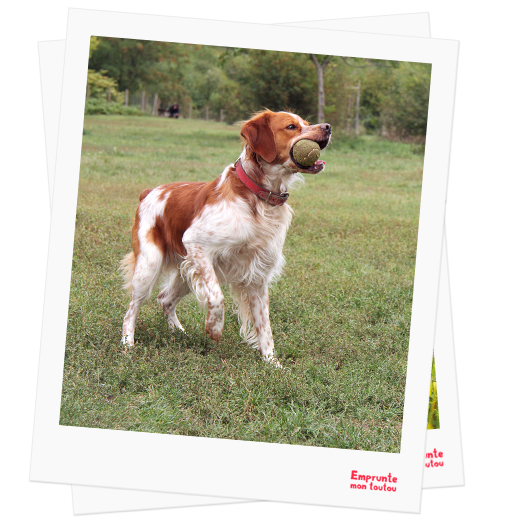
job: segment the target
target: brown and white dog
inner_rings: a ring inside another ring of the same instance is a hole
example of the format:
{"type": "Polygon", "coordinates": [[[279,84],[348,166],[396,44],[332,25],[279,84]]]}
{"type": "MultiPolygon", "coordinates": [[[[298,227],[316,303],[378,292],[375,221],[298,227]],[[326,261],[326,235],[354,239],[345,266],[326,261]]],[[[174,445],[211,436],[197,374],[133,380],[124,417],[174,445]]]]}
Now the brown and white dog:
{"type": "Polygon", "coordinates": [[[210,182],[180,182],[142,191],[132,231],[133,251],[124,258],[122,265],[126,286],[132,293],[130,304],[124,319],[122,343],[133,346],[136,319],[141,305],[161,278],[164,286],[157,297],[171,328],[183,329],[176,315],[177,304],[191,290],[203,306],[207,307],[206,331],[214,341],[220,342],[224,323],[224,297],[220,284],[228,284],[237,306],[241,323],[240,334],[269,361],[274,360],[274,345],[269,318],[269,285],[281,274],[285,261],[282,250],[293,211],[286,202],[291,184],[302,177],[298,173],[316,174],[324,169],[324,162],[319,160],[309,168],[299,165],[292,156],[292,147],[298,141],[305,138],[317,142],[322,150],[329,144],[332,127],[328,124],[310,125],[297,115],[286,112],[273,112],[266,110],[243,123],[241,130],[244,148],[237,162],[226,167],[218,178],[210,182]]]}

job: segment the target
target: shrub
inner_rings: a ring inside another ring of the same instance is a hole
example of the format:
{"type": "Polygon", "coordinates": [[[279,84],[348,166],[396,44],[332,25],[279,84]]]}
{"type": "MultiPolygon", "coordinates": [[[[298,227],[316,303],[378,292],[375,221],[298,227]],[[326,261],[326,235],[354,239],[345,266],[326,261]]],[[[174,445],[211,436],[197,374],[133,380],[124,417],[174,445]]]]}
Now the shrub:
{"type": "Polygon", "coordinates": [[[128,115],[133,116],[142,114],[140,110],[137,106],[126,106],[118,102],[113,102],[109,103],[105,100],[97,98],[89,98],[85,104],[85,115],[92,115],[100,114],[105,115],[128,115]]]}
{"type": "Polygon", "coordinates": [[[117,82],[113,79],[106,76],[107,71],[103,70],[98,72],[89,68],[87,75],[87,84],[89,87],[89,96],[92,98],[96,98],[107,99],[108,87],[110,91],[111,100],[121,102],[125,97],[124,93],[120,93],[117,88],[117,82]]]}

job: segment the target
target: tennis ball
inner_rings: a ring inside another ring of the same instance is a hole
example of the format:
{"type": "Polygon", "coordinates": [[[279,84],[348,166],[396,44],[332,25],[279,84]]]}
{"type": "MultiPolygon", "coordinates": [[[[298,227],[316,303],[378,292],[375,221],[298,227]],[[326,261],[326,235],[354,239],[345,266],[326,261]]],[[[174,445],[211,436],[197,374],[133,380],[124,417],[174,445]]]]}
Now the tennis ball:
{"type": "Polygon", "coordinates": [[[307,167],[313,165],[318,159],[320,155],[321,151],[319,144],[315,142],[308,139],[302,139],[296,143],[293,147],[292,153],[295,160],[301,165],[307,167]]]}

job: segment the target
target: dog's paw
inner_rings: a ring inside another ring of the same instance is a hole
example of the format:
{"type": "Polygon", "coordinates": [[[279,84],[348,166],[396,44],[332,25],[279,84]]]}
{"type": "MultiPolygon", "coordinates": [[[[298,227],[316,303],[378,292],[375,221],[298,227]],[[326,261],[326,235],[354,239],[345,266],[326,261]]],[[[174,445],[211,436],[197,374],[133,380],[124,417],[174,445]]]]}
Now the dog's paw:
{"type": "Polygon", "coordinates": [[[168,325],[170,329],[174,331],[176,329],[178,329],[185,333],[185,330],[179,321],[175,313],[174,315],[170,316],[168,316],[168,325]]]}
{"type": "Polygon", "coordinates": [[[223,304],[217,307],[209,308],[205,326],[205,330],[212,339],[218,343],[220,342],[223,331],[224,325],[224,311],[223,304]]]}
{"type": "Polygon", "coordinates": [[[280,369],[284,369],[284,368],[280,362],[275,358],[273,354],[268,354],[270,355],[262,356],[263,360],[275,367],[280,369]]]}
{"type": "Polygon", "coordinates": [[[211,322],[207,319],[205,326],[205,329],[208,334],[211,338],[213,340],[217,342],[218,343],[220,342],[223,330],[223,322],[222,324],[211,322]]]}
{"type": "Polygon", "coordinates": [[[132,334],[123,333],[122,337],[121,342],[124,347],[124,351],[125,351],[134,346],[134,338],[132,334]]]}

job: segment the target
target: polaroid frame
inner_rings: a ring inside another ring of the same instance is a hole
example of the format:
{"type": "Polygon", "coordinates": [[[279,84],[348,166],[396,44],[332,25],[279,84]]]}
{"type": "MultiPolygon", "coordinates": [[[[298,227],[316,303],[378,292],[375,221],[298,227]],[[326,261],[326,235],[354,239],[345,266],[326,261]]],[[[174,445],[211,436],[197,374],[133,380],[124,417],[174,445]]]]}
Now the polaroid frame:
{"type": "Polygon", "coordinates": [[[194,493],[220,496],[417,512],[420,504],[425,432],[421,422],[426,421],[427,397],[437,298],[437,290],[451,130],[458,44],[454,41],[335,32],[309,29],[305,42],[290,37],[300,34],[296,28],[267,26],[94,11],[70,10],[69,18],[52,222],[31,471],[31,480],[184,493],[194,493]],[[74,227],[79,169],[89,38],[91,34],[135,38],[353,56],[433,63],[427,142],[421,205],[401,453],[393,454],[166,435],[71,427],[58,425],[74,227]],[[352,470],[367,474],[397,476],[397,492],[353,491],[349,489],[352,470]],[[262,45],[257,41],[260,29],[263,33],[262,45]]]}

